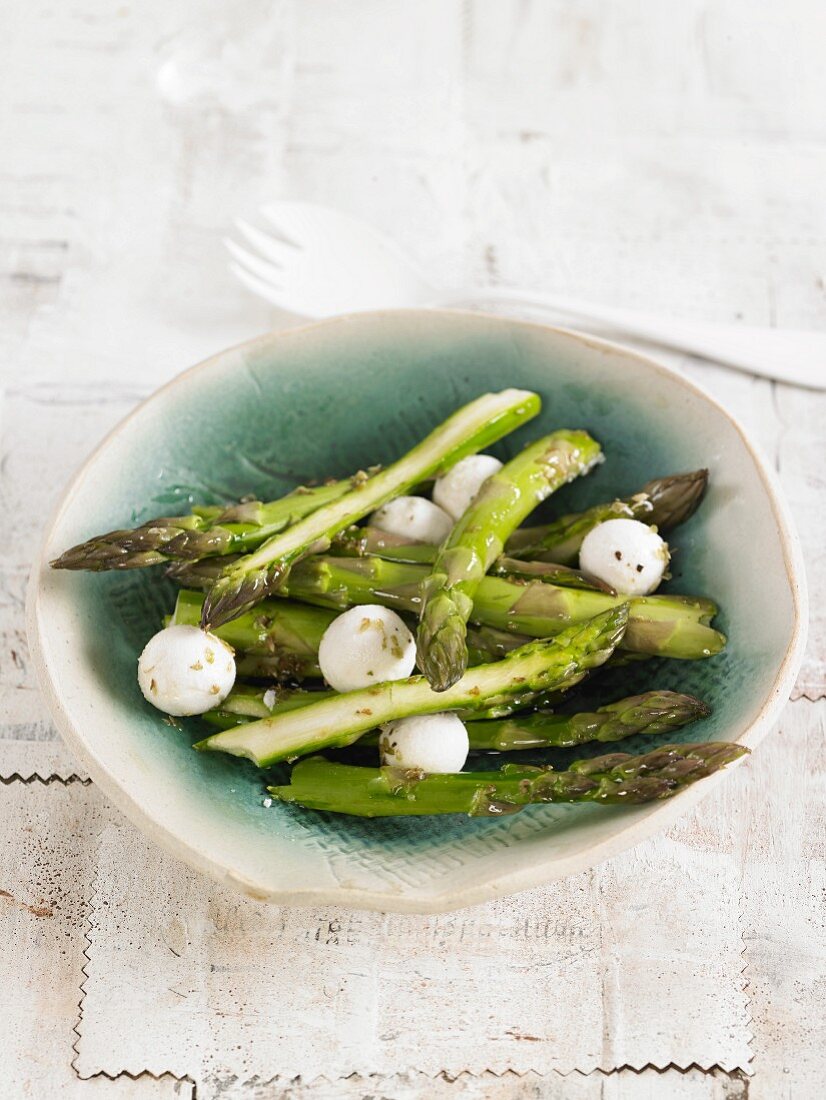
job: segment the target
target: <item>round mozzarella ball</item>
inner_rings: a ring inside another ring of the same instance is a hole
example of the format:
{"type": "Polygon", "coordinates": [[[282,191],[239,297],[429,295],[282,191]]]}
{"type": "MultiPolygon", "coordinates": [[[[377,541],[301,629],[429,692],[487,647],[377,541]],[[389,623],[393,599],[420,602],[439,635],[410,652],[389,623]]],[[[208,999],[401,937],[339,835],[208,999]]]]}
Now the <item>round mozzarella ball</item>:
{"type": "Polygon", "coordinates": [[[501,469],[503,464],[493,456],[484,454],[469,456],[461,460],[445,474],[436,480],[433,490],[433,500],[456,521],[463,515],[486,480],[501,469]]]}
{"type": "Polygon", "coordinates": [[[446,538],[453,526],[453,520],[443,509],[424,497],[410,496],[401,496],[390,501],[372,514],[369,523],[385,532],[415,541],[440,545],[446,538]]]}
{"type": "Polygon", "coordinates": [[[138,682],[144,697],[156,708],[170,715],[181,716],[201,714],[219,705],[231,691],[235,680],[236,667],[232,648],[216,636],[190,625],[172,625],[155,634],[146,645],[138,660],[138,682]]]}
{"type": "Polygon", "coordinates": [[[388,723],[382,727],[379,743],[382,763],[391,766],[421,770],[427,773],[458,773],[466,762],[469,750],[468,733],[462,721],[454,713],[444,712],[433,714],[404,718],[388,723]]]}
{"type": "Polygon", "coordinates": [[[404,679],[410,676],[415,666],[416,654],[415,639],[401,618],[393,611],[377,605],[365,605],[352,608],[339,616],[328,626],[321,639],[318,660],[324,678],[336,691],[345,692],[378,684],[384,681],[404,679]]]}
{"type": "Polygon", "coordinates": [[[580,549],[579,563],[581,570],[611,585],[618,593],[634,596],[642,596],[653,592],[661,582],[670,558],[668,545],[653,528],[637,520],[625,519],[612,519],[597,525],[585,536],[580,549]]]}

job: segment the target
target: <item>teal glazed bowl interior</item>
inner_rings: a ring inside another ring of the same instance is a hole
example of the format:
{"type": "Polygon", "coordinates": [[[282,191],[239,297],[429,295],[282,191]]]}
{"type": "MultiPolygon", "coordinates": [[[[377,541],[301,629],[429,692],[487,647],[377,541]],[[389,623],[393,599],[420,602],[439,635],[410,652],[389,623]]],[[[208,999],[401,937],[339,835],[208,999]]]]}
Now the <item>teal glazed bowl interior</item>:
{"type": "Polygon", "coordinates": [[[219,503],[250,493],[271,500],[304,480],[341,475],[398,457],[458,406],[483,392],[513,386],[537,390],[544,400],[541,416],[492,450],[508,457],[529,439],[560,426],[588,429],[603,445],[607,462],[554,498],[551,513],[634,492],[651,477],[708,466],[711,486],[700,511],[672,537],[676,552],[670,590],[712,596],[722,608],[718,624],[730,637],[726,652],[705,662],[652,662],[631,671],[618,693],[640,682],[695,693],[713,705],[713,717],[683,733],[686,740],[736,739],[753,746],[769,728],[793,683],[804,644],[804,579],[796,537],[768,472],[732,418],[696,385],[632,351],[571,332],[478,314],[434,311],[394,311],[355,315],[269,335],[223,353],[186,372],[146,401],[103,442],[74,480],[54,518],[29,589],[30,638],[45,692],[62,734],[106,794],[148,835],[190,864],[257,898],[290,904],[334,902],[354,907],[425,912],[456,908],[585,869],[667,825],[725,779],[724,772],[667,801],[641,807],[536,806],[506,819],[418,818],[371,821],[267,804],[262,775],[246,761],[192,751],[196,728],[174,729],[142,699],[136,680],[136,657],[174,602],[174,590],[156,569],[94,575],[51,571],[46,562],[74,543],[103,531],[186,510],[192,502],[219,503]]]}

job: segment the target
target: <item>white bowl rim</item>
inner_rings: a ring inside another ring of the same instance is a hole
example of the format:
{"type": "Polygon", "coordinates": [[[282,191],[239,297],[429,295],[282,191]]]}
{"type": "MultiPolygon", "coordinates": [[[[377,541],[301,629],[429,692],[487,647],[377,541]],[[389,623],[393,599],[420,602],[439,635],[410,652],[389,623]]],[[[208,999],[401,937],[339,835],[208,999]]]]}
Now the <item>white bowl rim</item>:
{"type": "Polygon", "coordinates": [[[793,635],[761,710],[739,740],[753,748],[769,730],[788,699],[803,658],[807,638],[808,606],[806,575],[799,536],[776,477],[738,419],[704,387],[669,366],[624,345],[567,328],[476,310],[444,309],[387,309],[350,313],[268,332],[227,348],[180,372],[145,398],[104,436],[69,482],[50,516],[29,579],[26,602],[26,620],[29,646],[40,687],[64,741],[108,799],[149,838],[189,866],[257,900],[282,905],[314,906],[334,904],[356,909],[427,914],[447,912],[516,893],[589,869],[669,827],[710,793],[731,772],[731,766],[682,792],[678,798],[661,803],[654,812],[617,829],[608,837],[584,851],[565,857],[553,856],[484,881],[432,894],[394,894],[354,887],[300,887],[266,888],[251,882],[145,812],[139,800],[120,784],[93,752],[61,702],[50,674],[41,640],[38,608],[40,593],[39,578],[46,559],[45,551],[53,532],[100,453],[139,413],[174,386],[230,355],[299,336],[311,330],[365,320],[379,320],[397,317],[445,315],[559,334],[607,354],[630,357],[706,400],[732,424],[752,459],[774,513],[794,610],[793,635]]]}

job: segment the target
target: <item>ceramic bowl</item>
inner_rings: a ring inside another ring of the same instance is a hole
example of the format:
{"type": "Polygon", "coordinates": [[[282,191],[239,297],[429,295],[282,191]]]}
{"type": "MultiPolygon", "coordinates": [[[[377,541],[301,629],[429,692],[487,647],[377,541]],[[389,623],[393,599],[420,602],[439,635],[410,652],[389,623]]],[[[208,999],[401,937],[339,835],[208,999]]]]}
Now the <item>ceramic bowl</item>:
{"type": "Polygon", "coordinates": [[[218,503],[252,492],[267,500],[310,478],[342,474],[398,456],[459,405],[484,391],[512,386],[537,390],[545,402],[540,418],[493,449],[507,457],[528,438],[561,426],[586,428],[602,442],[608,460],[593,475],[566,488],[554,506],[568,510],[634,491],[652,476],[709,466],[711,487],[699,513],[674,534],[676,575],[671,590],[710,595],[722,606],[719,624],[731,640],[724,654],[703,662],[661,662],[645,666],[648,685],[694,692],[714,705],[713,717],[683,734],[686,740],[732,739],[754,746],[769,728],[792,685],[804,647],[804,579],[798,542],[772,477],[739,426],[708,394],[687,379],[629,350],[568,331],[478,314],[441,311],[393,311],[349,316],[259,338],[189,369],[141,405],[105,439],[71,483],[51,524],[30,584],[29,636],[49,706],[66,741],[107,796],[144,832],[187,863],[258,899],[289,904],[338,903],[352,907],[421,912],[454,909],[580,871],[664,828],[725,780],[723,772],[670,800],[642,807],[538,806],[506,819],[421,818],[369,821],[266,804],[262,777],[247,761],[191,751],[194,731],[177,731],[141,699],[136,680],[136,656],[172,604],[173,591],[155,570],[93,575],[50,571],[48,559],[94,533],[185,510],[192,501],[218,503]]]}

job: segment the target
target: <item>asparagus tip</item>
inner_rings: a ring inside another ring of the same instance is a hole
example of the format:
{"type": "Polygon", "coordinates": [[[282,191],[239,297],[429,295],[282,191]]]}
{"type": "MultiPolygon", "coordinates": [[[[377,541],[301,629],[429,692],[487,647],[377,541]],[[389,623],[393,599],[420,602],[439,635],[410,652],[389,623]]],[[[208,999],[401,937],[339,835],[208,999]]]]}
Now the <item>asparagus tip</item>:
{"type": "Polygon", "coordinates": [[[206,594],[202,609],[200,625],[203,630],[214,629],[238,617],[272,592],[286,571],[282,568],[270,567],[237,574],[231,569],[218,578],[206,594]]]}
{"type": "Polygon", "coordinates": [[[709,468],[701,468],[694,471],[655,479],[647,483],[643,491],[648,497],[653,510],[651,518],[658,527],[667,530],[683,523],[696,511],[706,491],[709,479],[709,468]]]}

